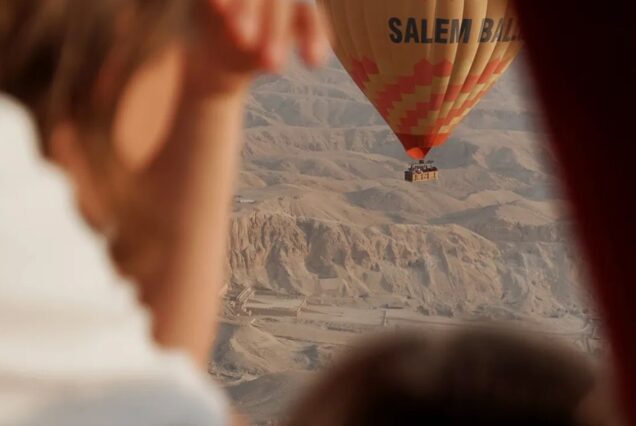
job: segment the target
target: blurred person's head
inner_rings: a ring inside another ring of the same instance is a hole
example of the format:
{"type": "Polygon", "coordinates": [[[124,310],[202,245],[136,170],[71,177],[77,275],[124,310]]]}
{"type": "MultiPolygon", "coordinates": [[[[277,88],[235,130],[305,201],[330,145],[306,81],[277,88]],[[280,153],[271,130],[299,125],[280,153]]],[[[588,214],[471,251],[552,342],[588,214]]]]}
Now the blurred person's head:
{"type": "MultiPolygon", "coordinates": [[[[140,208],[132,205],[141,191],[133,192],[131,181],[159,150],[167,132],[179,95],[182,62],[174,42],[185,32],[193,1],[187,0],[0,0],[0,90],[16,99],[32,113],[40,135],[42,152],[64,168],[75,186],[78,204],[90,224],[106,233],[123,217],[133,218],[140,208]]],[[[126,242],[118,241],[119,251],[126,252],[126,242]]],[[[139,227],[145,220],[139,219],[127,228],[139,227]]]]}
{"type": "Polygon", "coordinates": [[[289,426],[419,425],[588,425],[607,424],[604,405],[605,394],[597,392],[597,380],[590,364],[575,351],[536,340],[530,340],[508,332],[468,330],[446,336],[429,336],[416,333],[387,336],[371,341],[354,351],[324,375],[292,411],[289,426]]]}

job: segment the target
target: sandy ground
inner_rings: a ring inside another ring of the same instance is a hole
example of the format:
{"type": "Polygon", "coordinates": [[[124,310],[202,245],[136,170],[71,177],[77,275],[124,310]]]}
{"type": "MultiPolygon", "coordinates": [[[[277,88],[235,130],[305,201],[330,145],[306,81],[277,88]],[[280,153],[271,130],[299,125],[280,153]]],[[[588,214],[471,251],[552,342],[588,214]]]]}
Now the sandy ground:
{"type": "Polygon", "coordinates": [[[281,418],[284,408],[311,377],[365,334],[405,327],[441,331],[488,320],[507,321],[534,333],[565,340],[592,354],[602,350],[598,323],[581,288],[584,275],[579,252],[570,237],[570,220],[554,174],[554,166],[522,63],[515,65],[444,146],[429,155],[440,169],[441,179],[435,183],[415,185],[403,181],[403,171],[409,163],[398,142],[335,60],[326,69],[311,73],[293,63],[284,77],[264,77],[254,85],[247,115],[244,163],[236,200],[229,261],[231,275],[225,300],[225,318],[211,364],[211,373],[225,384],[238,405],[258,424],[281,418]]]}

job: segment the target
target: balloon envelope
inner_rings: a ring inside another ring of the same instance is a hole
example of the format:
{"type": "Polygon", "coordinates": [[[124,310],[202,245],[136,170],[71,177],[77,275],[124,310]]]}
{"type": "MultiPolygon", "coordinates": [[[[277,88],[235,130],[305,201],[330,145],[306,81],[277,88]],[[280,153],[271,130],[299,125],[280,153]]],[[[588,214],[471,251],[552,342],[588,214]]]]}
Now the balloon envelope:
{"type": "Polygon", "coordinates": [[[503,73],[518,53],[522,43],[512,1],[504,0],[318,0],[332,24],[334,35],[334,51],[355,82],[374,105],[398,137],[408,154],[415,159],[423,159],[431,148],[443,144],[452,131],[503,73]]]}

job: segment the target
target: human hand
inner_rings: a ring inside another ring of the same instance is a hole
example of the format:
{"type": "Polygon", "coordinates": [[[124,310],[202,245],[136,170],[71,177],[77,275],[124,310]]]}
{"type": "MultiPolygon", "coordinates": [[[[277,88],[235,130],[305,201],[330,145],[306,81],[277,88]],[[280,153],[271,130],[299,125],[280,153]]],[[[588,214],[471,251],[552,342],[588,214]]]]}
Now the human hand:
{"type": "MultiPolygon", "coordinates": [[[[166,136],[176,124],[177,110],[212,100],[227,108],[240,109],[243,105],[230,99],[245,94],[252,78],[260,72],[277,72],[281,70],[292,47],[297,46],[301,57],[309,66],[318,66],[326,58],[329,44],[327,26],[321,12],[312,4],[295,0],[194,0],[188,27],[190,31],[183,42],[172,43],[140,68],[122,97],[114,125],[115,143],[120,159],[131,170],[144,170],[165,146],[166,136]]],[[[183,139],[178,143],[183,146],[183,139]]]]}
{"type": "Polygon", "coordinates": [[[203,95],[240,93],[246,89],[255,73],[262,72],[279,72],[284,65],[291,49],[294,45],[298,46],[301,57],[309,66],[317,66],[326,58],[329,44],[327,27],[321,13],[313,4],[291,0],[205,0],[197,7],[197,30],[188,55],[188,71],[186,81],[186,90],[203,95]]]}
{"type": "Polygon", "coordinates": [[[122,271],[135,279],[143,302],[152,309],[156,341],[164,346],[186,350],[204,368],[220,307],[219,291],[225,278],[224,269],[229,231],[231,199],[239,166],[244,98],[252,78],[260,72],[280,72],[293,45],[298,46],[302,58],[309,65],[318,65],[326,57],[329,43],[324,19],[313,5],[292,0],[196,0],[192,29],[184,43],[176,42],[137,72],[121,101],[115,127],[117,150],[127,169],[134,173],[134,184],[128,185],[125,192],[127,202],[119,226],[119,237],[113,253],[122,271]]]}

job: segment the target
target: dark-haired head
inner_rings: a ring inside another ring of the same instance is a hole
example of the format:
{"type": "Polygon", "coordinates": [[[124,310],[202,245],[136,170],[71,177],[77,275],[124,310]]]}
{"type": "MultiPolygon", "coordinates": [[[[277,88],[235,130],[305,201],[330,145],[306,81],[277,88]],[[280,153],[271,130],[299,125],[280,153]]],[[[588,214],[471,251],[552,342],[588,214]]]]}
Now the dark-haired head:
{"type": "Polygon", "coordinates": [[[592,424],[598,423],[583,418],[582,406],[596,386],[595,374],[586,359],[573,350],[541,341],[527,339],[509,332],[490,330],[468,330],[447,336],[428,336],[417,333],[395,335],[374,340],[355,351],[329,372],[296,408],[291,417],[290,426],[305,425],[432,425],[552,425],[557,426],[592,424]]]}

